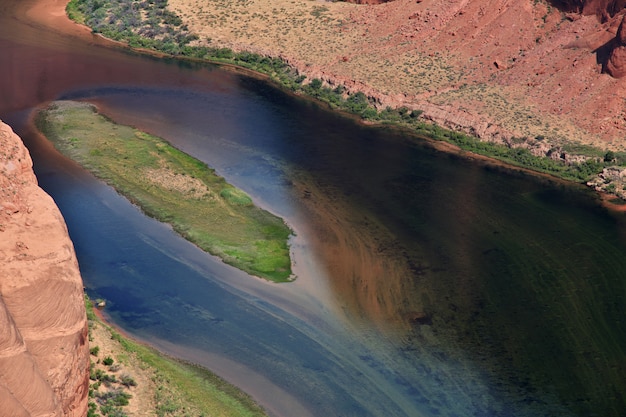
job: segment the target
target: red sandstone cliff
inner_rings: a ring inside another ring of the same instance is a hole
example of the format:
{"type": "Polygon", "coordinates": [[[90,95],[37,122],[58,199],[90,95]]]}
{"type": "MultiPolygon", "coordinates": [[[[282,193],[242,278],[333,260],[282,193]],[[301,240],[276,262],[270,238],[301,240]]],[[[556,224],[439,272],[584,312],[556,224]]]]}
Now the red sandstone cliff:
{"type": "Polygon", "coordinates": [[[87,323],[83,298],[82,281],[73,247],[61,214],[53,201],[37,184],[28,152],[17,135],[6,125],[0,122],[0,415],[16,417],[29,416],[85,416],[87,412],[89,357],[87,337],[87,323]]]}
{"type": "Polygon", "coordinates": [[[626,0],[396,0],[374,5],[349,5],[342,2],[326,3],[323,9],[308,10],[309,2],[281,2],[284,20],[274,21],[270,17],[279,0],[252,0],[244,5],[233,5],[230,18],[218,23],[208,16],[219,12],[217,6],[208,5],[203,14],[196,13],[194,0],[169,0],[170,8],[181,15],[192,31],[216,45],[281,57],[310,80],[317,78],[332,88],[342,84],[349,93],[361,91],[374,101],[379,109],[405,107],[422,111],[421,117],[453,130],[465,131],[486,140],[516,145],[521,139],[530,146],[542,146],[541,152],[557,155],[554,150],[566,143],[576,142],[619,151],[626,149],[626,107],[626,34],[618,29],[626,13],[626,0]],[[299,14],[320,15],[304,24],[295,23],[299,14]],[[250,21],[234,17],[246,14],[250,21]]]}
{"type": "Polygon", "coordinates": [[[418,108],[424,111],[424,116],[446,127],[467,131],[487,140],[505,141],[509,138],[544,136],[557,142],[571,140],[597,144],[595,137],[603,140],[599,145],[622,149],[626,120],[623,101],[626,93],[626,28],[626,0],[497,1],[473,0],[397,0],[384,4],[360,7],[350,15],[353,27],[362,29],[364,35],[359,44],[352,46],[344,61],[329,68],[318,69],[315,65],[303,68],[303,72],[318,70],[313,76],[350,85],[358,82],[358,78],[348,79],[340,73],[360,56],[377,56],[389,63],[413,63],[403,67],[408,73],[421,64],[419,75],[430,79],[427,88],[398,87],[400,94],[380,95],[381,83],[355,87],[374,97],[382,97],[382,106],[418,108]],[[435,65],[422,65],[429,57],[435,65]],[[432,76],[438,68],[446,68],[436,76],[432,76]]]}

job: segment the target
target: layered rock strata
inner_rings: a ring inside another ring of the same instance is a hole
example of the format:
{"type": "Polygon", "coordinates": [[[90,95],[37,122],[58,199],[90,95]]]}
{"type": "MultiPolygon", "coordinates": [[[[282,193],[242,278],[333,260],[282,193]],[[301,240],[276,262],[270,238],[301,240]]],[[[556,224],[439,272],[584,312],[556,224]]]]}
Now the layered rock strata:
{"type": "Polygon", "coordinates": [[[0,416],[85,416],[87,412],[89,361],[86,314],[84,306],[82,281],[72,243],[63,219],[53,200],[38,185],[33,171],[30,156],[20,139],[7,125],[0,122],[0,416]]]}

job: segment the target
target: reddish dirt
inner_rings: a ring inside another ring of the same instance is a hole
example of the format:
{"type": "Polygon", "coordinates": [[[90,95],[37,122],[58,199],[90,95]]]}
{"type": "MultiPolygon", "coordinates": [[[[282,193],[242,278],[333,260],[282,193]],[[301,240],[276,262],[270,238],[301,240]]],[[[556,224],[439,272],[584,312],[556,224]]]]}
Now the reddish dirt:
{"type": "MultiPolygon", "coordinates": [[[[623,102],[626,93],[625,84],[605,73],[608,68],[617,76],[623,76],[626,56],[620,43],[613,51],[614,41],[623,13],[596,4],[610,2],[589,2],[577,11],[569,13],[546,4],[528,1],[500,1],[494,2],[476,1],[436,2],[426,0],[422,3],[410,5],[403,1],[385,5],[384,14],[380,6],[358,13],[357,21],[382,36],[389,32],[387,27],[392,26],[399,29],[387,43],[395,46],[408,42],[407,49],[441,57],[454,69],[462,74],[457,83],[492,86],[506,88],[515,100],[536,107],[542,112],[561,117],[608,142],[621,139],[626,126],[623,102]]],[[[446,88],[459,89],[454,84],[446,88]]]]}
{"type": "Polygon", "coordinates": [[[626,83],[618,78],[626,74],[626,46],[615,38],[624,14],[625,0],[566,1],[526,0],[398,0],[376,5],[284,1],[252,0],[236,5],[217,0],[215,4],[193,0],[170,0],[170,5],[202,39],[211,38],[212,44],[282,57],[310,78],[319,78],[329,85],[343,84],[351,91],[362,91],[378,101],[380,107],[406,107],[423,110],[425,117],[445,127],[469,132],[487,140],[509,141],[513,138],[543,137],[552,146],[574,141],[616,150],[626,150],[626,114],[624,110],[626,83]]]}

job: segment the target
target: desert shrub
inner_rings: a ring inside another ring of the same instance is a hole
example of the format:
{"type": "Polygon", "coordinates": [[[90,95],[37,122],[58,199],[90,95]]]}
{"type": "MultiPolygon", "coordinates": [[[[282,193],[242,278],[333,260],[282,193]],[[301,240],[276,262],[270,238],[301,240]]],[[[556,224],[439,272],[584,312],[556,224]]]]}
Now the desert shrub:
{"type": "Polygon", "coordinates": [[[96,417],[98,416],[97,409],[97,404],[91,401],[88,404],[88,410],[87,417],[96,417]]]}
{"type": "Polygon", "coordinates": [[[96,397],[98,402],[102,405],[106,405],[115,407],[119,407],[128,405],[131,397],[132,399],[132,395],[126,392],[121,389],[115,389],[108,391],[100,393],[101,392],[96,393],[96,397]]]}
{"type": "Polygon", "coordinates": [[[352,112],[356,114],[360,114],[368,107],[369,103],[366,95],[361,92],[357,92],[356,94],[352,94],[347,100],[347,109],[352,112]]]}
{"type": "Polygon", "coordinates": [[[310,86],[311,88],[315,90],[319,90],[322,86],[322,80],[318,79],[319,78],[315,78],[311,81],[310,86]]]}
{"type": "Polygon", "coordinates": [[[609,150],[609,152],[608,150],[604,156],[604,162],[612,162],[616,157],[614,152],[609,150]]]}
{"type": "Polygon", "coordinates": [[[91,369],[90,374],[90,379],[95,381],[98,380],[102,380],[104,373],[101,369],[91,369]]]}
{"type": "Polygon", "coordinates": [[[125,374],[121,376],[120,381],[121,384],[127,387],[133,386],[137,386],[137,382],[135,381],[133,377],[127,374],[125,374]]]}

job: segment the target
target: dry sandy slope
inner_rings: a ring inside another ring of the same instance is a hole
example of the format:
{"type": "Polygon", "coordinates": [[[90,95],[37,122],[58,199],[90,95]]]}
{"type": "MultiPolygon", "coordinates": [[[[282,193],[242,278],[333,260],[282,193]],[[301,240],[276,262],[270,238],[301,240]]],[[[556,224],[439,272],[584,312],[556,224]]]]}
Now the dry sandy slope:
{"type": "Polygon", "coordinates": [[[341,83],[379,99],[382,106],[406,106],[423,110],[427,116],[447,127],[471,131],[487,139],[544,135],[554,143],[572,140],[623,150],[626,125],[624,109],[625,83],[602,73],[594,50],[615,36],[621,15],[602,25],[596,16],[584,16],[562,12],[544,1],[528,0],[446,0],[400,0],[373,6],[311,0],[169,0],[169,7],[180,14],[193,31],[201,35],[201,41],[216,46],[227,46],[237,50],[248,50],[284,58],[308,76],[321,78],[330,83],[341,83]]]}
{"type": "MultiPolygon", "coordinates": [[[[128,406],[123,407],[124,412],[130,417],[143,417],[154,416],[156,406],[154,400],[157,388],[153,369],[148,368],[137,360],[135,356],[127,353],[116,339],[112,338],[112,333],[110,328],[100,322],[90,322],[89,336],[90,340],[90,348],[98,348],[98,355],[91,355],[91,360],[96,368],[114,375],[119,379],[124,375],[128,375],[138,384],[125,390],[131,395],[128,406]],[[103,359],[108,357],[114,359],[114,365],[120,369],[114,372],[109,371],[110,367],[106,366],[102,363],[103,359]]],[[[108,389],[104,385],[99,388],[100,393],[108,389]]],[[[119,388],[116,383],[112,389],[119,388]]]]}

